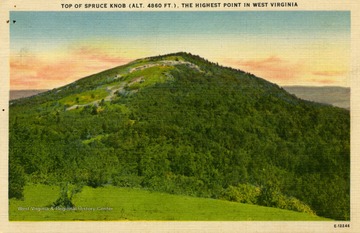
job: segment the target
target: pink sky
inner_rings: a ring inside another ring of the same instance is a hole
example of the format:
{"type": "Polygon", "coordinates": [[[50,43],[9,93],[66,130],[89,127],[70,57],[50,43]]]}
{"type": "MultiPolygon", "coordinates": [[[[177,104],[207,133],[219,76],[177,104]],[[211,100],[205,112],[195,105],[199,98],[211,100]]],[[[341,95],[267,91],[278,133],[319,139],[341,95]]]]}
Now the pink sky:
{"type": "MultiPolygon", "coordinates": [[[[135,59],[133,55],[131,58],[124,56],[119,56],[115,53],[100,47],[86,45],[70,49],[63,52],[56,52],[43,54],[29,53],[22,55],[11,56],[10,65],[11,89],[50,89],[68,84],[80,78],[127,63],[135,59]]],[[[281,85],[313,85],[317,86],[326,85],[333,85],[346,86],[346,78],[349,72],[346,68],[338,67],[332,67],[332,70],[326,66],[322,69],[323,66],[310,65],[304,61],[293,59],[282,58],[278,55],[270,55],[259,57],[256,56],[250,59],[244,59],[226,58],[219,61],[222,65],[234,67],[254,74],[260,77],[281,85]]]]}
{"type": "Polygon", "coordinates": [[[289,12],[285,11],[223,12],[202,11],[190,12],[53,12],[21,12],[15,11],[10,13],[10,19],[16,19],[16,24],[10,24],[10,79],[11,89],[49,89],[56,88],[92,74],[124,64],[135,59],[183,51],[198,55],[214,62],[246,71],[279,85],[326,85],[349,86],[350,60],[350,13],[345,11],[321,11],[317,12],[299,11],[289,12]]]}
{"type": "Polygon", "coordinates": [[[98,48],[84,47],[79,47],[68,54],[57,56],[54,58],[43,56],[19,56],[11,57],[10,64],[10,73],[11,79],[10,81],[11,89],[53,89],[51,88],[62,86],[89,75],[124,64],[128,63],[131,59],[119,57],[105,52],[98,48]]]}

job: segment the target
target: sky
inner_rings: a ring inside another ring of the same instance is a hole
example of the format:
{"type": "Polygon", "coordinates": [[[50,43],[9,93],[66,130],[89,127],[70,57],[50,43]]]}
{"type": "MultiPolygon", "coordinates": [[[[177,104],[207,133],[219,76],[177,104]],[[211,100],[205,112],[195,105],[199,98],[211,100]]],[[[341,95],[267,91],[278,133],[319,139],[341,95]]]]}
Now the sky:
{"type": "Polygon", "coordinates": [[[135,59],[182,51],[195,54],[222,65],[237,68],[254,74],[278,85],[349,86],[350,72],[350,49],[351,35],[350,12],[346,11],[246,11],[150,12],[20,12],[10,12],[11,21],[16,20],[10,27],[10,88],[14,90],[29,89],[50,89],[62,86],[89,75],[127,63],[135,59]]]}

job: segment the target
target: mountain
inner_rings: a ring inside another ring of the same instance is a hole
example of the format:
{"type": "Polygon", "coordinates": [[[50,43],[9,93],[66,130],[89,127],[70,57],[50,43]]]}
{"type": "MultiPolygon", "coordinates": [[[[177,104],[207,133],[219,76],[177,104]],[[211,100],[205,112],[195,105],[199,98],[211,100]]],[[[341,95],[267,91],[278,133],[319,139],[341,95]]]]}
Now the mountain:
{"type": "Polygon", "coordinates": [[[316,87],[314,86],[284,86],[283,88],[290,93],[294,94],[298,97],[307,100],[327,104],[343,108],[350,110],[350,88],[333,86],[316,87]]]}
{"type": "Polygon", "coordinates": [[[17,99],[24,98],[39,94],[40,93],[48,91],[49,90],[41,89],[39,90],[10,90],[10,101],[13,100],[17,99]]]}
{"type": "MultiPolygon", "coordinates": [[[[213,198],[307,212],[334,219],[348,220],[350,215],[350,117],[348,110],[299,99],[278,86],[248,73],[228,67],[224,67],[188,53],[177,53],[160,56],[145,58],[86,77],[63,87],[57,88],[31,97],[10,101],[9,197],[21,198],[24,183],[62,184],[66,182],[75,185],[97,187],[105,185],[138,188],[177,194],[213,198]]],[[[67,187],[55,204],[71,205],[67,187]]]]}

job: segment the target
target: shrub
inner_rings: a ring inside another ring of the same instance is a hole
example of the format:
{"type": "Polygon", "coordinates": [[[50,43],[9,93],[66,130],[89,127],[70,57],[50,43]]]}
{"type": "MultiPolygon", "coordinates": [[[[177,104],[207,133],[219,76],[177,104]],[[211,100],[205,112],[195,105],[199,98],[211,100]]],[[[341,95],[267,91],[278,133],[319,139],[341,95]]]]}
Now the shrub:
{"type": "Polygon", "coordinates": [[[258,187],[248,184],[239,184],[236,186],[230,186],[226,189],[225,189],[223,194],[221,198],[225,199],[226,200],[238,202],[242,203],[255,204],[257,203],[259,195],[260,195],[260,190],[258,187]]]}
{"type": "Polygon", "coordinates": [[[286,200],[287,206],[286,204],[286,209],[292,210],[300,212],[303,212],[311,214],[315,214],[313,210],[307,205],[303,203],[299,200],[293,197],[288,197],[286,200]]]}
{"type": "Polygon", "coordinates": [[[288,197],[282,194],[279,190],[273,189],[264,189],[266,188],[261,189],[258,187],[248,184],[239,184],[236,186],[230,186],[224,190],[223,194],[221,198],[226,200],[243,203],[250,204],[254,204],[284,209],[307,213],[311,214],[315,214],[313,210],[307,205],[303,203],[299,200],[293,197],[288,197]]]}
{"type": "Polygon", "coordinates": [[[131,174],[127,175],[114,175],[112,181],[113,185],[121,187],[138,188],[140,189],[143,178],[139,176],[131,174]]]}

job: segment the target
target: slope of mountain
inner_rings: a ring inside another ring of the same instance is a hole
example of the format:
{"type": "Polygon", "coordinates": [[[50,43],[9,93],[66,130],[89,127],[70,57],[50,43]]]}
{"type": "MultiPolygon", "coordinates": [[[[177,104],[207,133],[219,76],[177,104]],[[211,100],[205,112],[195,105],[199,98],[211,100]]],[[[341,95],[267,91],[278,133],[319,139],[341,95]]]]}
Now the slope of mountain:
{"type": "MultiPolygon", "coordinates": [[[[295,95],[300,98],[306,100],[320,103],[327,104],[346,109],[350,110],[350,88],[332,86],[330,87],[325,86],[321,87],[309,86],[283,86],[283,89],[290,93],[295,95]]],[[[10,100],[13,100],[28,97],[42,93],[49,90],[10,90],[10,100]]]]}
{"type": "Polygon", "coordinates": [[[185,195],[214,198],[308,212],[335,219],[349,219],[350,205],[350,118],[348,110],[302,100],[290,94],[278,86],[245,72],[217,65],[197,56],[186,53],[178,53],[142,59],[84,78],[65,86],[32,97],[10,101],[10,197],[21,197],[25,180],[29,183],[59,184],[66,182],[96,187],[108,184],[123,187],[134,187],[185,195]]]}

